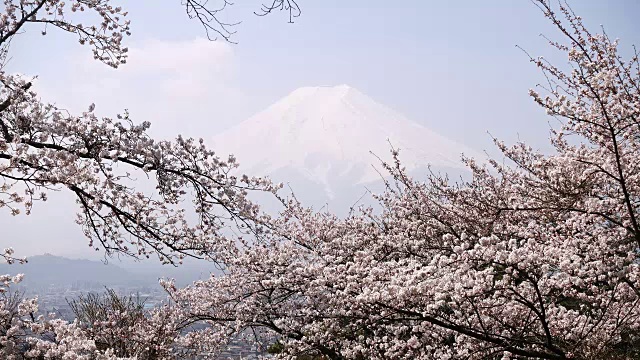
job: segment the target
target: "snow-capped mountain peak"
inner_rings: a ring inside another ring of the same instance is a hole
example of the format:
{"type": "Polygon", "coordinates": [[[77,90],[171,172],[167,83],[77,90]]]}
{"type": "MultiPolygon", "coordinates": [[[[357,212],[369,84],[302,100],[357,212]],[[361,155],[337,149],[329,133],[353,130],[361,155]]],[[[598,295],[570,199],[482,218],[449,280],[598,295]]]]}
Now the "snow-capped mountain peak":
{"type": "Polygon", "coordinates": [[[336,86],[303,87],[296,90],[263,111],[214,138],[214,147],[221,153],[234,153],[246,173],[268,175],[283,169],[292,169],[323,185],[329,193],[332,184],[340,178],[353,184],[372,182],[380,179],[380,174],[374,167],[380,168],[379,161],[372,153],[385,160],[390,160],[390,146],[400,149],[403,163],[409,171],[430,165],[436,168],[451,169],[461,169],[465,167],[460,161],[461,153],[474,156],[475,152],[438,134],[423,126],[408,120],[398,113],[376,102],[356,89],[345,84],[336,86]]]}

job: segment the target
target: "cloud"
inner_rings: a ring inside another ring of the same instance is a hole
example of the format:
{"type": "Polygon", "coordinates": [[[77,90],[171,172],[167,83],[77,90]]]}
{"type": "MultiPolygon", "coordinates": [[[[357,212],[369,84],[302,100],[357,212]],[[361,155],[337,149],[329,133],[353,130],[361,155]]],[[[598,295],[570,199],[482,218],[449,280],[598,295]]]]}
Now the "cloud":
{"type": "Polygon", "coordinates": [[[135,122],[151,121],[154,134],[164,137],[173,137],[178,133],[194,136],[214,132],[246,115],[238,112],[245,100],[245,95],[234,85],[235,73],[233,46],[223,42],[214,42],[201,38],[187,41],[162,41],[153,39],[130,47],[128,63],[114,70],[94,60],[84,52],[71,56],[65,65],[67,70],[60,72],[68,74],[57,79],[48,78],[41,81],[41,92],[44,100],[50,100],[63,107],[75,112],[85,110],[90,103],[96,103],[97,113],[110,117],[128,108],[135,122]]]}
{"type": "MultiPolygon", "coordinates": [[[[118,72],[116,77],[122,85],[142,86],[142,80],[150,80],[158,83],[159,95],[173,99],[189,98],[206,96],[209,92],[229,83],[232,76],[232,51],[229,44],[218,42],[213,42],[200,38],[191,41],[183,42],[167,42],[152,40],[140,47],[135,47],[130,50],[130,61],[118,72]]],[[[86,62],[88,70],[99,65],[94,62],[86,62]]]]}

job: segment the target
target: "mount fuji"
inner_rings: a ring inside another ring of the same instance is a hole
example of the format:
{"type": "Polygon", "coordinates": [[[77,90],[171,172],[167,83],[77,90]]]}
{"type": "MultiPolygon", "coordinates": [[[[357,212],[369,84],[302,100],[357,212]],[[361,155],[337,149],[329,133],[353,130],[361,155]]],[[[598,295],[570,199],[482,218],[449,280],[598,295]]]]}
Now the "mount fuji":
{"type": "Polygon", "coordinates": [[[234,154],[240,163],[242,172],[253,175],[268,175],[275,180],[289,183],[296,192],[302,188],[313,191],[315,200],[324,201],[349,194],[353,197],[353,191],[382,181],[381,173],[386,175],[377,157],[386,161],[391,159],[391,146],[400,150],[400,159],[410,173],[415,173],[428,167],[454,175],[462,174],[467,171],[460,159],[462,154],[479,159],[478,153],[461,144],[452,141],[380,104],[348,85],[329,87],[309,87],[299,88],[263,111],[214,137],[213,147],[221,152],[234,154]]]}

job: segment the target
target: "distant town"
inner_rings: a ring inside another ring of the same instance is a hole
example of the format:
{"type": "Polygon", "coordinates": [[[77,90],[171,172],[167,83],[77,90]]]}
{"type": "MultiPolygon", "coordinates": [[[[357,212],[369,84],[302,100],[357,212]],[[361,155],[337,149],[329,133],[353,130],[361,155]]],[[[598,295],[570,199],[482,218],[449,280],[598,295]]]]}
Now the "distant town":
{"type": "MultiPolygon", "coordinates": [[[[14,287],[14,291],[19,291],[26,297],[38,296],[39,310],[42,315],[52,314],[56,317],[69,321],[74,321],[75,316],[68,301],[90,293],[104,293],[108,289],[112,289],[120,296],[132,296],[141,300],[144,304],[145,309],[150,309],[167,301],[167,294],[157,281],[158,275],[150,272],[146,274],[132,273],[115,265],[96,261],[70,259],[49,254],[29,258],[29,262],[24,265],[12,265],[0,264],[0,272],[12,274],[19,273],[26,273],[24,282],[14,287]]],[[[218,359],[253,359],[268,356],[264,351],[259,351],[255,345],[242,341],[239,337],[229,343],[226,349],[219,354],[218,359]]],[[[195,280],[201,274],[192,268],[188,268],[181,272],[170,267],[166,269],[173,269],[172,275],[180,275],[181,282],[185,283],[195,280]]],[[[206,353],[201,358],[209,358],[206,353]]]]}

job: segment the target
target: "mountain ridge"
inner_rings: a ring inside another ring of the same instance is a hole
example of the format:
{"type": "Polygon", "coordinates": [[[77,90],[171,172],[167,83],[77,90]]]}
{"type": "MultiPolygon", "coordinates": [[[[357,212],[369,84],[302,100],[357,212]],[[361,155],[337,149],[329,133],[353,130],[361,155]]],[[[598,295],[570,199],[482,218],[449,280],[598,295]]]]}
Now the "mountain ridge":
{"type": "Polygon", "coordinates": [[[106,264],[99,261],[83,259],[72,259],[45,253],[46,254],[27,257],[27,264],[0,264],[0,273],[7,273],[12,274],[23,273],[25,276],[22,284],[32,286],[69,286],[75,283],[85,283],[101,286],[144,283],[143,279],[113,264],[106,264]]]}
{"type": "Polygon", "coordinates": [[[174,278],[179,285],[183,286],[200,279],[208,278],[211,272],[216,272],[215,266],[205,262],[188,261],[183,265],[177,267],[162,265],[155,261],[139,262],[126,262],[114,260],[108,263],[99,260],[79,259],[45,253],[28,257],[26,264],[12,264],[0,263],[0,274],[14,274],[23,273],[25,277],[21,285],[31,287],[44,287],[55,286],[66,287],[80,283],[97,288],[101,288],[105,286],[159,286],[157,280],[161,277],[174,278]]]}

